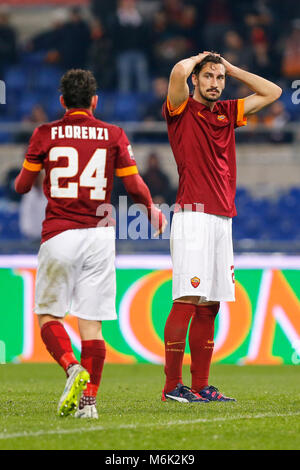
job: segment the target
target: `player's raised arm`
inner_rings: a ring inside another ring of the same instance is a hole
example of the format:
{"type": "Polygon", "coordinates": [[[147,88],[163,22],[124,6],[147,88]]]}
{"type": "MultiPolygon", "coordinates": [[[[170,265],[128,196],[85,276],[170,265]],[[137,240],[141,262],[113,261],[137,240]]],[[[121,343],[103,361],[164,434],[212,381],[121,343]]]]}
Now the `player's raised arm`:
{"type": "Polygon", "coordinates": [[[282,90],[278,85],[257,75],[241,69],[235,66],[234,66],[224,59],[222,59],[225,66],[227,75],[237,79],[249,87],[254,93],[254,94],[245,98],[244,103],[244,114],[245,116],[253,114],[275,101],[281,96],[282,90]]]}
{"type": "Polygon", "coordinates": [[[203,60],[208,53],[201,53],[191,57],[180,61],[176,63],[171,72],[169,81],[168,94],[168,99],[172,109],[176,109],[189,98],[189,88],[187,82],[188,77],[190,76],[195,66],[203,60]]]}

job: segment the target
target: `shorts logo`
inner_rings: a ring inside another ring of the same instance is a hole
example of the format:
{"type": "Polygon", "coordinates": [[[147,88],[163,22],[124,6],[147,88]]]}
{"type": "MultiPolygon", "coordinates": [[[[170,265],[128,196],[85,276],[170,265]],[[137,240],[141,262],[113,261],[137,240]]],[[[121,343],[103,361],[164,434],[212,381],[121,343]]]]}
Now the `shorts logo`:
{"type": "Polygon", "coordinates": [[[234,269],[234,267],[233,264],[230,268],[231,271],[232,283],[235,284],[234,269]]]}
{"type": "Polygon", "coordinates": [[[227,121],[227,117],[224,115],[218,115],[217,118],[219,121],[227,121]]]}
{"type": "Polygon", "coordinates": [[[194,277],[191,279],[191,283],[194,288],[197,288],[198,287],[200,283],[200,279],[198,277],[194,277]]]}

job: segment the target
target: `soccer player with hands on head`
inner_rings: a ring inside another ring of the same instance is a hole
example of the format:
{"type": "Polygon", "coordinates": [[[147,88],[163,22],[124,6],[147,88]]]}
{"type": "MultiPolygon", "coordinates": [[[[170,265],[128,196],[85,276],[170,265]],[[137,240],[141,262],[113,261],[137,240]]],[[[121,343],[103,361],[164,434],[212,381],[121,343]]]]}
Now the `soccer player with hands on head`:
{"type": "Polygon", "coordinates": [[[158,236],[166,228],[166,218],[154,205],[148,188],[139,174],[130,144],[123,129],[96,119],[93,115],[98,101],[96,80],[91,72],[79,69],[66,72],[61,80],[61,104],[67,110],[62,119],[39,126],[33,133],[22,169],[15,182],[16,192],[23,193],[30,191],[40,171],[45,169],[44,192],[48,200],[42,232],[42,241],[38,256],[38,265],[35,294],[35,312],[38,316],[42,339],[48,351],[59,365],[65,370],[67,377],[66,386],[58,405],[58,415],[65,416],[75,413],[77,418],[97,418],[96,397],[100,383],[106,351],[101,329],[102,320],[116,320],[115,299],[116,284],[115,273],[115,234],[114,223],[108,215],[114,174],[122,178],[127,191],[134,201],[142,205],[158,236]],[[73,352],[71,342],[63,323],[63,319],[67,312],[77,317],[81,341],[81,363],[78,362],[73,352]]]}
{"type": "Polygon", "coordinates": [[[166,379],[162,395],[163,402],[168,399],[186,403],[190,402],[201,403],[212,401],[234,401],[209,384],[209,372],[214,346],[214,323],[221,301],[231,302],[235,300],[234,269],[232,238],[232,219],[236,214],[235,202],[236,178],[235,128],[246,125],[248,116],[259,111],[279,98],[281,94],[281,88],[268,80],[232,65],[218,54],[206,51],[195,56],[179,61],[171,70],[167,99],[163,106],[163,113],[167,123],[169,140],[178,169],[179,181],[176,203],[180,209],[174,214],[171,230],[171,252],[173,267],[173,305],[166,322],[164,334],[165,346],[165,371],[166,379]],[[226,76],[230,76],[246,85],[253,93],[243,99],[219,100],[225,85],[226,76]],[[182,368],[187,333],[189,325],[189,343],[191,355],[191,387],[183,385],[182,368]],[[191,76],[194,89],[191,96],[187,80],[191,76]]]}

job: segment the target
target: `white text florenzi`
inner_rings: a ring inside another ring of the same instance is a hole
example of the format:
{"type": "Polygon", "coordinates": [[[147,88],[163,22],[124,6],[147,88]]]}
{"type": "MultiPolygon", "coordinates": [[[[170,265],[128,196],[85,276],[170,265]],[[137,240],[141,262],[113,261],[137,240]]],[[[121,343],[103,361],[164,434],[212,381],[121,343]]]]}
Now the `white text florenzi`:
{"type": "Polygon", "coordinates": [[[93,127],[83,126],[77,126],[68,125],[64,126],[56,126],[51,128],[51,140],[71,138],[72,139],[81,139],[102,140],[109,140],[108,129],[106,128],[93,127]]]}

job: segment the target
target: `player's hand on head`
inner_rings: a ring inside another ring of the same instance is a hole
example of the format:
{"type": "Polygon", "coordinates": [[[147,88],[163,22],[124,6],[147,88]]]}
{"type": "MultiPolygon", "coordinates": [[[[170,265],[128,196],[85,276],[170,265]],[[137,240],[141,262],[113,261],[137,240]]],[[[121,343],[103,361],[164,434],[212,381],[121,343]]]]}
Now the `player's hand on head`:
{"type": "Polygon", "coordinates": [[[212,51],[204,51],[203,54],[210,55],[212,55],[220,57],[220,54],[216,52],[212,51]]]}
{"type": "Polygon", "coordinates": [[[230,74],[230,73],[234,66],[228,61],[225,59],[223,58],[225,57],[220,56],[222,60],[223,65],[225,66],[226,72],[229,76],[230,74]]]}
{"type": "Polygon", "coordinates": [[[194,59],[195,59],[197,63],[200,63],[206,56],[210,54],[211,53],[206,51],[204,52],[198,53],[195,57],[194,55],[194,59]]]}
{"type": "Polygon", "coordinates": [[[217,53],[212,51],[204,51],[199,53],[197,53],[199,54],[193,57],[195,59],[196,63],[200,63],[203,60],[209,55],[213,55],[221,57],[219,56],[221,55],[217,53]]]}

